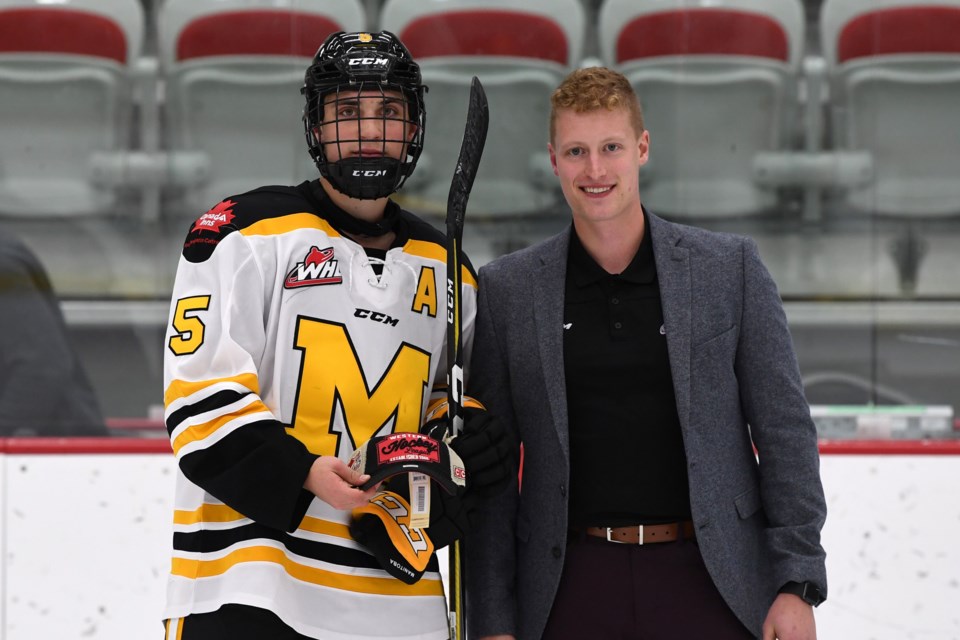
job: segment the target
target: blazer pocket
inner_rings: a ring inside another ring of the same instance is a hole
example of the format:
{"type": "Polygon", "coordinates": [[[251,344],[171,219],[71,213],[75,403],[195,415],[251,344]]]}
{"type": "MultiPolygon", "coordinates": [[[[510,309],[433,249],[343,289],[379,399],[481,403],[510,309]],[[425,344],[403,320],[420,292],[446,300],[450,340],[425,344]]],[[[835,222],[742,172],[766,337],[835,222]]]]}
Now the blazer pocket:
{"type": "Polygon", "coordinates": [[[762,504],[760,496],[760,492],[758,488],[753,488],[736,497],[734,500],[735,506],[741,519],[747,519],[751,517],[761,510],[762,504]]]}
{"type": "Polygon", "coordinates": [[[721,345],[723,344],[737,335],[738,324],[735,323],[726,329],[715,335],[704,340],[700,341],[693,345],[694,349],[712,348],[716,345],[721,345]]]}

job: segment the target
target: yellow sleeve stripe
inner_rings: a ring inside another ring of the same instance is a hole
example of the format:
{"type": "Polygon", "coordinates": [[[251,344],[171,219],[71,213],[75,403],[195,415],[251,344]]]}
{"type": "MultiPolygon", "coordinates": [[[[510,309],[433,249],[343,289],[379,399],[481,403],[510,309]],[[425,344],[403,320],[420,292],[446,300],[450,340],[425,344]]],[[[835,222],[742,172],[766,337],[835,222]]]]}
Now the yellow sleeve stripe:
{"type": "Polygon", "coordinates": [[[235,550],[221,558],[212,560],[200,560],[174,557],[172,565],[172,574],[190,579],[208,578],[224,574],[233,567],[248,562],[267,562],[280,565],[291,577],[311,584],[366,594],[408,596],[443,596],[443,590],[440,580],[425,578],[410,586],[393,577],[375,577],[344,574],[305,565],[295,562],[281,549],[263,546],[255,546],[235,550]]]}
{"type": "Polygon", "coordinates": [[[306,228],[311,228],[320,230],[332,237],[341,237],[339,233],[327,222],[318,216],[311,213],[302,212],[271,218],[263,219],[239,231],[244,236],[259,236],[280,235],[306,228]]]}
{"type": "Polygon", "coordinates": [[[301,521],[298,530],[327,535],[339,538],[352,540],[348,526],[340,523],[336,523],[308,516],[301,521]]]}
{"type": "Polygon", "coordinates": [[[209,387],[226,383],[234,383],[249,390],[255,394],[259,394],[259,382],[256,374],[248,373],[235,376],[208,380],[196,381],[173,380],[166,390],[164,396],[164,402],[167,407],[177,399],[189,397],[209,387]]]}
{"type": "Polygon", "coordinates": [[[209,421],[188,427],[173,440],[172,447],[175,455],[179,455],[180,450],[187,445],[205,439],[222,427],[240,418],[260,413],[271,415],[268,408],[259,399],[237,410],[227,414],[219,416],[209,421]]]}
{"type": "MultiPolygon", "coordinates": [[[[407,241],[403,248],[404,252],[424,258],[434,260],[446,264],[446,248],[442,246],[432,242],[411,239],[407,241]]],[[[473,275],[465,265],[461,266],[461,277],[462,283],[477,289],[477,283],[473,275]]]]}
{"type": "Polygon", "coordinates": [[[174,524],[179,525],[192,525],[204,522],[215,522],[220,523],[238,521],[247,518],[237,511],[223,504],[204,504],[199,508],[193,511],[181,510],[174,510],[174,524]]]}
{"type": "MultiPolygon", "coordinates": [[[[174,524],[184,526],[202,523],[222,523],[246,520],[246,516],[224,504],[211,504],[207,503],[193,511],[183,510],[174,510],[174,524]]],[[[343,539],[353,540],[346,524],[332,522],[313,517],[307,516],[303,520],[297,530],[326,535],[343,539]]]]}

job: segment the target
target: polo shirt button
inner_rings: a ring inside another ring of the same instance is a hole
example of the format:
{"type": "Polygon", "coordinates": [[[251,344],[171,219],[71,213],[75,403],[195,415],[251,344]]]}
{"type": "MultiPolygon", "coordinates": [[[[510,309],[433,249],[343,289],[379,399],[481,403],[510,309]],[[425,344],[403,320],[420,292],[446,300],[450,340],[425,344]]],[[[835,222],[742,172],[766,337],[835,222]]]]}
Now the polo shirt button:
{"type": "Polygon", "coordinates": [[[562,483],[559,488],[561,496],[566,496],[566,489],[564,485],[562,483]]]}
{"type": "Polygon", "coordinates": [[[614,324],[614,328],[617,329],[621,329],[622,327],[622,323],[620,322],[615,322],[614,324]]]}
{"type": "Polygon", "coordinates": [[[618,298],[615,297],[611,299],[611,303],[615,305],[620,303],[618,302],[620,302],[618,298]]]}
{"type": "Polygon", "coordinates": [[[554,558],[558,558],[558,559],[562,557],[562,551],[558,546],[557,548],[556,546],[552,548],[552,554],[554,558]]]}

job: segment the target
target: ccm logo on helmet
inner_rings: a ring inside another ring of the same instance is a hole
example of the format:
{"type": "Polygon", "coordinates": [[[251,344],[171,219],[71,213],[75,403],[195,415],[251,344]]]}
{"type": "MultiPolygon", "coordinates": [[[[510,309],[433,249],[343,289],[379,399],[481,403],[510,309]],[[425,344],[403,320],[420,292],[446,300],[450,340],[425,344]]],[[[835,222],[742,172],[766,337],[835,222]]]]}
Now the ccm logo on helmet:
{"type": "Polygon", "coordinates": [[[386,58],[353,58],[349,60],[349,66],[365,65],[374,66],[387,66],[390,61],[386,58]]]}
{"type": "Polygon", "coordinates": [[[352,176],[357,177],[378,177],[385,176],[388,172],[385,170],[355,170],[352,172],[352,176]]]}

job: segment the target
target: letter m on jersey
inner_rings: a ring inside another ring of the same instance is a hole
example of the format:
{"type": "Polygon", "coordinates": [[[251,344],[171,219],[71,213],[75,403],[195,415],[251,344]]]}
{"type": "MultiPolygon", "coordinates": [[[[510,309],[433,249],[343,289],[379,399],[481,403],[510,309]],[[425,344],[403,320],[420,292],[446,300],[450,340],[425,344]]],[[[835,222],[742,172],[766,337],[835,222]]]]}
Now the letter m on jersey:
{"type": "Polygon", "coordinates": [[[405,343],[399,347],[387,367],[371,387],[367,376],[380,374],[365,370],[345,326],[341,324],[300,316],[298,320],[294,347],[302,352],[301,372],[290,433],[302,441],[312,453],[323,455],[339,455],[341,434],[331,424],[342,414],[344,433],[348,434],[350,450],[367,441],[388,422],[395,421],[393,431],[415,432],[419,430],[423,409],[424,392],[429,383],[430,356],[427,352],[405,343]]]}

